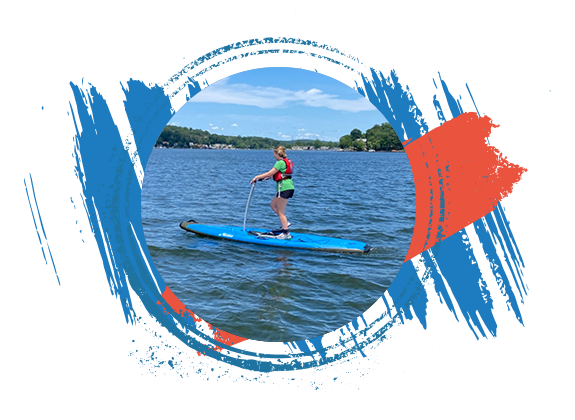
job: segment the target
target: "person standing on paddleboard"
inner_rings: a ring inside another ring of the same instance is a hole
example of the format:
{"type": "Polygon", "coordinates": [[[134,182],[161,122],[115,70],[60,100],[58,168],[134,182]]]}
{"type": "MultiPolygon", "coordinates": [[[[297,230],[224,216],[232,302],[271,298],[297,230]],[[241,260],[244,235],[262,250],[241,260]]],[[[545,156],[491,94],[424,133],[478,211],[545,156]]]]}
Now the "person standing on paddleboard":
{"type": "Polygon", "coordinates": [[[285,147],[279,146],[274,149],[274,157],[277,161],[271,170],[265,173],[255,176],[249,183],[254,183],[260,180],[272,178],[276,181],[276,193],[270,204],[271,208],[278,216],[281,223],[281,229],[270,232],[278,239],[290,239],[289,227],[290,225],[285,214],[285,210],[289,198],[293,197],[294,193],[294,186],[292,178],[293,168],[293,162],[287,158],[285,147]]]}

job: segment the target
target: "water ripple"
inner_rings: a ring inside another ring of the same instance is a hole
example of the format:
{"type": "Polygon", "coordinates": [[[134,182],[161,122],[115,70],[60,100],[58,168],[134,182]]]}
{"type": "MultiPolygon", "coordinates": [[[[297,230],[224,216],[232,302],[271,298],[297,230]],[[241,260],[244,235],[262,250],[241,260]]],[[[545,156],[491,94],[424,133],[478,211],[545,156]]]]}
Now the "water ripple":
{"type": "MultiPolygon", "coordinates": [[[[224,330],[244,337],[266,341],[287,341],[315,337],[340,327],[363,313],[385,292],[398,272],[409,246],[415,219],[415,194],[411,170],[406,154],[400,153],[289,152],[296,168],[296,194],[289,202],[287,213],[294,232],[319,234],[363,241],[374,247],[368,254],[334,254],[273,248],[198,237],[179,228],[179,222],[192,218],[201,223],[242,225],[251,177],[270,168],[274,162],[271,151],[154,149],[147,165],[142,194],[142,221],[147,244],[154,262],[163,279],[186,306],[211,323],[224,330]]],[[[248,226],[271,228],[279,227],[278,219],[269,207],[274,185],[270,181],[257,184],[249,211],[248,226]]]]}

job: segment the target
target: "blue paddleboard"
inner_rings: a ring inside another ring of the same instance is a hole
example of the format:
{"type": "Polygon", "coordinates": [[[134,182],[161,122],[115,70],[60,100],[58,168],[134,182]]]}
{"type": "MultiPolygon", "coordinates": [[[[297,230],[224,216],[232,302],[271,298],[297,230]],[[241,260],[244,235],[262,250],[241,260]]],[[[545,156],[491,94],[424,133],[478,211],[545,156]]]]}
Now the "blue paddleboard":
{"type": "Polygon", "coordinates": [[[203,236],[240,242],[261,245],[294,249],[302,249],[329,252],[352,253],[367,253],[372,247],[362,242],[335,238],[317,235],[296,233],[291,233],[292,239],[279,239],[268,236],[260,236],[267,231],[262,229],[246,227],[245,231],[242,227],[231,226],[199,224],[192,220],[180,223],[180,227],[185,230],[203,236]]]}

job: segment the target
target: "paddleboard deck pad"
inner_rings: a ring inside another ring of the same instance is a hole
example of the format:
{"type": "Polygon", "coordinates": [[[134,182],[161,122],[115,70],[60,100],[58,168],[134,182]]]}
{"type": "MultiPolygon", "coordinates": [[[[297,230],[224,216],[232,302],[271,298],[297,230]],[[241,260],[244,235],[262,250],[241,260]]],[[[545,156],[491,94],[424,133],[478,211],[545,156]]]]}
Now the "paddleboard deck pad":
{"type": "Polygon", "coordinates": [[[350,253],[366,253],[372,248],[365,243],[358,241],[335,238],[317,235],[290,232],[291,239],[279,239],[275,238],[271,235],[265,235],[268,230],[248,227],[244,230],[242,227],[219,225],[207,225],[198,223],[193,220],[181,222],[180,227],[185,230],[201,236],[253,244],[284,248],[309,250],[329,252],[350,253]]]}

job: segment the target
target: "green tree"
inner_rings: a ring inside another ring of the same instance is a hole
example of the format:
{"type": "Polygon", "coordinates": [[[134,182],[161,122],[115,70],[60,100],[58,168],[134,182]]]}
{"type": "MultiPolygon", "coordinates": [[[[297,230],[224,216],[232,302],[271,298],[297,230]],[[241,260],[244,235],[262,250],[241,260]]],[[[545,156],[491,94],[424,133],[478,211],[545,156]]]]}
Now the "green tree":
{"type": "Polygon", "coordinates": [[[354,128],[350,133],[350,135],[353,140],[357,140],[361,138],[362,138],[363,135],[360,129],[354,128]]]}
{"type": "Polygon", "coordinates": [[[367,148],[375,150],[381,150],[382,148],[384,134],[382,129],[380,125],[375,125],[366,131],[367,148]]]}
{"type": "Polygon", "coordinates": [[[401,141],[392,127],[390,123],[386,122],[387,123],[382,124],[382,129],[384,134],[385,142],[384,141],[385,150],[393,150],[391,149],[399,150],[403,148],[401,141]]]}
{"type": "Polygon", "coordinates": [[[367,146],[369,149],[380,150],[401,150],[403,147],[399,138],[393,129],[390,123],[387,122],[381,125],[375,125],[366,131],[367,146]]]}
{"type": "Polygon", "coordinates": [[[354,141],[350,135],[345,135],[340,138],[339,143],[340,148],[345,149],[349,148],[353,146],[353,141],[354,141]]]}

